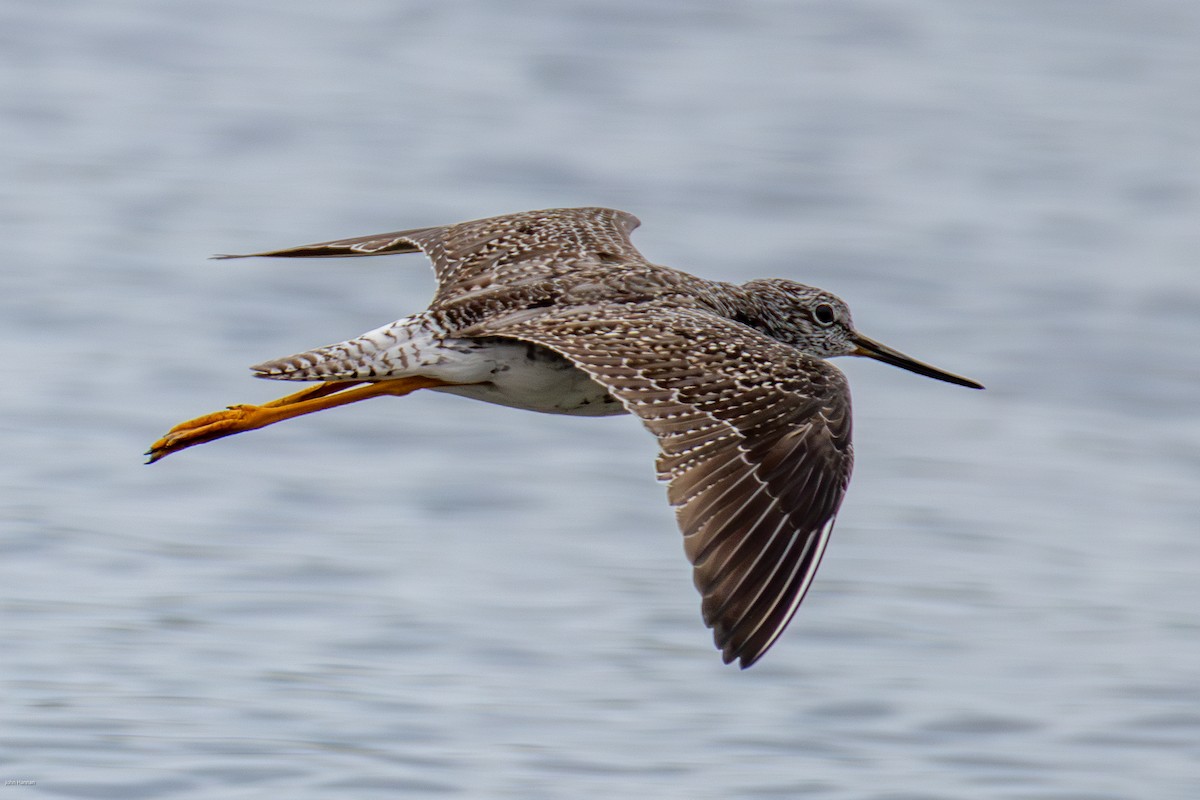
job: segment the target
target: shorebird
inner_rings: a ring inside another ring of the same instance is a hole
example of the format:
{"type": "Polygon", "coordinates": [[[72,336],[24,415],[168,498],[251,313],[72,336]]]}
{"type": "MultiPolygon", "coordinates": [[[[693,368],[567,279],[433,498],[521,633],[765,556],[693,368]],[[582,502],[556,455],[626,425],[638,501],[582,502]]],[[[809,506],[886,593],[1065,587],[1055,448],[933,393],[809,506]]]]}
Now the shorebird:
{"type": "Polygon", "coordinates": [[[668,487],[702,602],[702,615],[725,662],[750,667],[772,646],[793,617],[818,568],[852,472],[851,409],[847,380],[826,358],[847,355],[866,356],[932,378],[981,390],[980,384],[915,360],[857,332],[846,304],[830,292],[782,279],[754,280],[740,285],[708,280],[646,261],[629,238],[640,222],[631,214],[603,207],[533,211],[455,224],[324,242],[247,255],[285,257],[369,256],[423,252],[433,264],[438,286],[429,309],[343,342],[252,366],[256,377],[318,383],[263,405],[238,405],[179,424],[151,446],[148,464],[191,446],[359,400],[429,389],[539,412],[587,416],[633,413],[658,439],[657,475],[668,487]]]}

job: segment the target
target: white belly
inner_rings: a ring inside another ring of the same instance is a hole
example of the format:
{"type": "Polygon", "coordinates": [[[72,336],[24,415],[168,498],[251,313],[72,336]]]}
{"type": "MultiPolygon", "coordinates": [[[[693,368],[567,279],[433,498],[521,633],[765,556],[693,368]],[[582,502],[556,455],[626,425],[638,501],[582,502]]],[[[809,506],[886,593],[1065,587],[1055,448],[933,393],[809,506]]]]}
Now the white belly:
{"type": "Polygon", "coordinates": [[[481,340],[443,340],[440,350],[442,363],[435,368],[424,367],[420,373],[449,380],[473,382],[433,389],[486,402],[540,412],[584,416],[604,416],[628,413],[623,405],[609,394],[607,389],[559,355],[539,346],[501,339],[481,340]]]}

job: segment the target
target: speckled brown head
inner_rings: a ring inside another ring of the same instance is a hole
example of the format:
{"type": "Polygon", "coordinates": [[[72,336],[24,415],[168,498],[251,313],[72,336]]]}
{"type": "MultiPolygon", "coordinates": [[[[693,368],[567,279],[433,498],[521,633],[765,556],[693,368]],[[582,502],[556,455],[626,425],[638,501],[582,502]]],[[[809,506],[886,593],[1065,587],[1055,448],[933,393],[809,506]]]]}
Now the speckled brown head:
{"type": "Polygon", "coordinates": [[[778,340],[795,346],[809,354],[825,358],[848,355],[868,357],[928,377],[971,388],[980,389],[985,388],[976,381],[947,372],[917,360],[859,333],[854,326],[849,308],[843,300],[827,291],[784,279],[762,279],[748,282],[741,287],[751,296],[760,313],[759,322],[763,331],[778,340]]]}

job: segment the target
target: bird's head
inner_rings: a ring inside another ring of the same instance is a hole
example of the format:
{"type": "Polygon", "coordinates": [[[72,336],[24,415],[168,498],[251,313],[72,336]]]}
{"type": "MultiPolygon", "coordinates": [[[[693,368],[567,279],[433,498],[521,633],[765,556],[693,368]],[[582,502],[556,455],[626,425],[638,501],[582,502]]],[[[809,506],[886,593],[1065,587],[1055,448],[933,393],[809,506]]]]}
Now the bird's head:
{"type": "Polygon", "coordinates": [[[872,358],[924,376],[979,390],[985,387],[975,381],[940,370],[875,341],[857,331],[854,327],[848,305],[838,297],[826,291],[783,279],[765,279],[748,282],[742,286],[754,300],[758,311],[756,325],[774,338],[792,345],[809,354],[825,358],[848,355],[872,358]]]}

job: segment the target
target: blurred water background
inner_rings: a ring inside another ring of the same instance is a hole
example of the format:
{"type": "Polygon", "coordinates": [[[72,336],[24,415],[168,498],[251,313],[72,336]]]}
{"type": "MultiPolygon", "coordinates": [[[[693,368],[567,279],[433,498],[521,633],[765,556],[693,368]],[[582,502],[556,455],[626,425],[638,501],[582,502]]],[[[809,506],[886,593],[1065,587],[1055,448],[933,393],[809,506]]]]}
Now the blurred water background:
{"type": "Polygon", "coordinates": [[[1200,52],[1200,6],[1186,0],[691,2],[518,2],[57,0],[0,4],[0,335],[6,358],[0,398],[0,780],[35,782],[5,795],[80,798],[691,798],[1185,800],[1200,792],[1200,52]],[[423,258],[210,262],[208,256],[559,205],[625,208],[645,221],[634,240],[650,259],[722,280],[787,276],[840,293],[868,335],[989,386],[974,393],[864,361],[840,361],[855,389],[858,469],[816,585],[787,634],[754,670],[723,668],[703,626],[672,514],[653,476],[654,443],[632,418],[568,419],[524,413],[431,393],[362,404],[195,449],[147,469],[138,454],[172,423],[235,402],[266,401],[290,388],[249,378],[245,365],[346,338],[424,307],[434,284],[423,258]]]}

